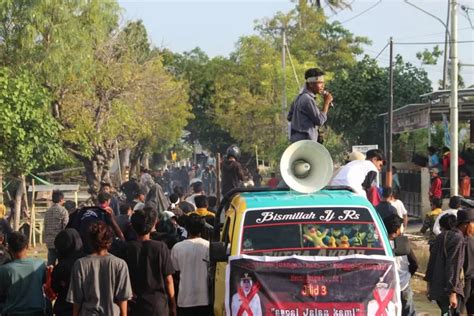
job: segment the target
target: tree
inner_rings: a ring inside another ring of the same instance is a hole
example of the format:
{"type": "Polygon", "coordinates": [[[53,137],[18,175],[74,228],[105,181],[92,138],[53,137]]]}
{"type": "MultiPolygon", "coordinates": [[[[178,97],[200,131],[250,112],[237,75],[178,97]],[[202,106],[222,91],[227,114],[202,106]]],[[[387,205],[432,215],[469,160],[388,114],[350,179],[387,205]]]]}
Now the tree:
{"type": "MultiPolygon", "coordinates": [[[[166,123],[171,127],[176,118],[165,113],[177,114],[162,107],[163,103],[181,99],[175,96],[184,94],[179,83],[168,94],[160,96],[161,92],[170,90],[168,83],[157,83],[153,76],[172,81],[171,76],[164,76],[159,56],[149,53],[147,36],[141,23],[133,24],[123,30],[118,28],[119,8],[115,1],[102,1],[95,0],[61,3],[51,2],[5,1],[0,4],[0,62],[14,71],[27,67],[48,89],[53,97],[51,105],[54,116],[63,128],[62,138],[67,149],[84,165],[91,195],[97,193],[99,182],[108,179],[109,165],[115,154],[117,146],[122,143],[132,147],[145,138],[152,138],[157,128],[148,120],[139,121],[140,114],[147,113],[144,109],[157,103],[161,106],[158,116],[169,119],[166,123]],[[146,88],[146,94],[141,90],[146,88]]],[[[166,138],[176,137],[176,129],[164,127],[160,129],[166,138]]],[[[183,122],[183,117],[177,117],[177,122],[183,122]]],[[[151,107],[149,111],[157,110],[151,107]]],[[[187,109],[182,106],[178,109],[187,109]]]]}
{"type": "MultiPolygon", "coordinates": [[[[337,107],[333,109],[329,124],[335,131],[342,133],[351,145],[359,144],[381,143],[383,139],[381,120],[376,118],[381,114],[387,112],[389,101],[389,81],[388,68],[380,68],[375,60],[365,55],[363,60],[357,62],[356,66],[351,68],[347,71],[336,73],[329,87],[337,101],[337,107]]],[[[417,102],[420,95],[431,91],[431,83],[425,71],[410,64],[404,62],[401,56],[397,56],[394,66],[394,108],[417,102]]]]}
{"type": "Polygon", "coordinates": [[[167,68],[178,77],[188,82],[189,102],[192,106],[192,111],[194,118],[189,121],[185,129],[190,132],[187,141],[191,143],[198,140],[200,144],[214,152],[225,150],[224,146],[235,142],[228,132],[215,122],[215,118],[212,111],[213,107],[212,99],[215,92],[215,84],[219,79],[215,74],[221,69],[225,69],[230,62],[229,60],[219,57],[211,59],[200,48],[196,48],[188,52],[181,54],[164,51],[164,63],[167,68]]]}
{"type": "Polygon", "coordinates": [[[354,65],[356,61],[355,56],[363,53],[362,45],[371,43],[367,38],[355,36],[347,30],[338,22],[328,23],[323,11],[307,5],[305,1],[300,0],[295,9],[286,14],[282,13],[278,13],[273,17],[269,19],[264,19],[257,24],[256,28],[262,36],[271,41],[275,48],[281,52],[282,34],[282,29],[285,29],[289,50],[294,58],[308,66],[318,66],[328,72],[335,72],[354,65]]]}
{"type": "Polygon", "coordinates": [[[0,168],[21,180],[21,184],[16,195],[14,229],[18,230],[19,226],[21,201],[24,187],[25,175],[38,166],[47,166],[53,163],[64,154],[62,150],[62,144],[59,137],[60,126],[51,115],[49,110],[51,99],[50,93],[36,81],[30,73],[23,71],[17,75],[12,73],[8,68],[2,67],[0,71],[0,126],[0,168]]]}
{"type": "MultiPolygon", "coordinates": [[[[329,7],[332,11],[337,11],[335,10],[342,9],[351,8],[350,4],[348,1],[340,0],[325,0],[326,4],[325,6],[329,7]]],[[[299,5],[305,4],[303,5],[308,5],[312,7],[315,7],[319,9],[323,9],[322,5],[321,0],[292,0],[292,2],[297,2],[301,4],[299,5]]]]}

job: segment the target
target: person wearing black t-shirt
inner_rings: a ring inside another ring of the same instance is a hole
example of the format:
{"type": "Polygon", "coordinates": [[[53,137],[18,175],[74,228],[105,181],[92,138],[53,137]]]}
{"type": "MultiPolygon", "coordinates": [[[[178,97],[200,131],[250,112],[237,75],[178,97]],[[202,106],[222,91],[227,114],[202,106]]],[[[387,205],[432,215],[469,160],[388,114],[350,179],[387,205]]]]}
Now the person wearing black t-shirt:
{"type": "Polygon", "coordinates": [[[382,200],[375,208],[382,220],[383,220],[389,216],[394,214],[398,216],[398,214],[396,208],[391,204],[389,200],[392,195],[393,191],[390,187],[383,187],[382,198],[382,200]]]}
{"type": "Polygon", "coordinates": [[[151,208],[147,207],[145,209],[135,211],[131,218],[132,225],[138,236],[138,240],[127,242],[124,259],[127,263],[129,270],[133,292],[135,296],[130,304],[131,308],[131,315],[161,316],[176,315],[176,308],[175,293],[172,275],[174,271],[170,257],[170,252],[167,246],[163,242],[150,239],[150,232],[157,222],[157,211],[151,208]]]}

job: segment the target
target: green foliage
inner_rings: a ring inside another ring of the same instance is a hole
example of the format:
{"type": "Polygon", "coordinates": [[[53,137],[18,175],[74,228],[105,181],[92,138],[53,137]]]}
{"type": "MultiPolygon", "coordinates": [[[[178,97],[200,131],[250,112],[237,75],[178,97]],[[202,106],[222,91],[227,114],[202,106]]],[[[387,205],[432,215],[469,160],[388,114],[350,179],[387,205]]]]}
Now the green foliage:
{"type": "MultiPolygon", "coordinates": [[[[347,71],[337,72],[328,87],[333,93],[338,106],[330,112],[329,125],[335,130],[343,134],[345,139],[352,145],[377,143],[382,145],[383,139],[383,128],[382,121],[379,115],[388,111],[389,100],[389,70],[378,66],[375,60],[367,56],[347,71]]],[[[417,102],[420,95],[431,91],[431,83],[425,71],[406,62],[398,55],[394,64],[394,108],[417,102]]]]}
{"type": "Polygon", "coordinates": [[[417,52],[416,55],[417,59],[421,61],[422,64],[429,65],[436,65],[439,57],[443,54],[443,53],[442,49],[441,51],[438,45],[436,45],[431,52],[427,49],[421,52],[417,52]]]}
{"type": "Polygon", "coordinates": [[[222,151],[230,144],[235,142],[228,132],[216,123],[212,111],[213,106],[212,99],[215,89],[215,81],[220,79],[215,74],[220,69],[225,68],[229,61],[222,58],[215,58],[211,60],[201,49],[196,48],[188,52],[181,54],[164,51],[163,54],[164,63],[167,69],[179,78],[188,81],[189,102],[192,106],[192,111],[194,118],[189,121],[185,129],[190,132],[187,140],[191,143],[197,140],[206,148],[216,151],[222,151]]]}
{"type": "Polygon", "coordinates": [[[355,36],[341,25],[339,22],[328,23],[323,11],[312,6],[308,6],[305,1],[300,1],[295,9],[287,14],[279,13],[270,19],[265,19],[256,25],[256,29],[266,38],[271,41],[273,45],[277,50],[281,51],[282,35],[282,28],[286,29],[287,41],[291,54],[298,60],[310,66],[319,66],[328,72],[335,72],[347,67],[354,65],[356,61],[354,56],[359,55],[363,52],[362,45],[370,43],[367,38],[355,36]]]}
{"type": "Polygon", "coordinates": [[[48,166],[63,156],[62,145],[59,139],[60,126],[50,114],[48,110],[51,100],[51,95],[28,72],[22,72],[18,75],[12,74],[8,68],[0,68],[0,126],[0,165],[7,172],[15,176],[23,175],[40,166],[48,166]]]}

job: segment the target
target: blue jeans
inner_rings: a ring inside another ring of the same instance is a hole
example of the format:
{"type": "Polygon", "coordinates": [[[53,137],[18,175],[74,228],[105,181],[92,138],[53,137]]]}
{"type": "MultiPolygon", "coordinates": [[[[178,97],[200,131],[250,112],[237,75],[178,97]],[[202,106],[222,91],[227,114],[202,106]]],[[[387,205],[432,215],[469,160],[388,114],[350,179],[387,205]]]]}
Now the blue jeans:
{"type": "Polygon", "coordinates": [[[55,265],[56,261],[58,257],[58,256],[57,252],[55,248],[48,248],[47,261],[47,265],[55,265]]]}
{"type": "Polygon", "coordinates": [[[416,313],[413,298],[413,292],[410,285],[408,285],[408,286],[405,290],[401,291],[402,311],[402,316],[416,316],[416,313]]]}

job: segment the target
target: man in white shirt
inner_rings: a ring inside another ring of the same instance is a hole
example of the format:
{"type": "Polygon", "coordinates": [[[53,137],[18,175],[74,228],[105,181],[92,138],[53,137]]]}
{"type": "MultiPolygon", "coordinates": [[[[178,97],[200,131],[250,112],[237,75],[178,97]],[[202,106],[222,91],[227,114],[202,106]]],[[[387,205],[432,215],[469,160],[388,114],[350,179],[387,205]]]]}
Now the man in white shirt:
{"type": "Polygon", "coordinates": [[[197,215],[192,214],[187,217],[186,228],[189,234],[189,238],[174,245],[171,252],[171,259],[173,266],[176,271],[180,271],[180,279],[177,306],[178,304],[178,316],[208,316],[211,311],[211,307],[208,292],[208,273],[209,251],[209,242],[200,237],[205,225],[205,219],[197,215]]]}
{"type": "Polygon", "coordinates": [[[350,186],[358,195],[367,197],[367,190],[371,187],[372,183],[376,178],[381,169],[384,164],[384,160],[383,153],[377,149],[367,151],[366,156],[366,160],[355,160],[350,162],[342,167],[330,182],[330,186],[350,186]]]}
{"type": "Polygon", "coordinates": [[[457,216],[458,209],[461,207],[461,197],[457,196],[453,196],[450,198],[449,205],[449,209],[447,209],[440,213],[437,217],[433,226],[433,233],[438,236],[441,232],[441,230],[439,222],[441,217],[447,214],[452,214],[456,216],[457,216]]]}

